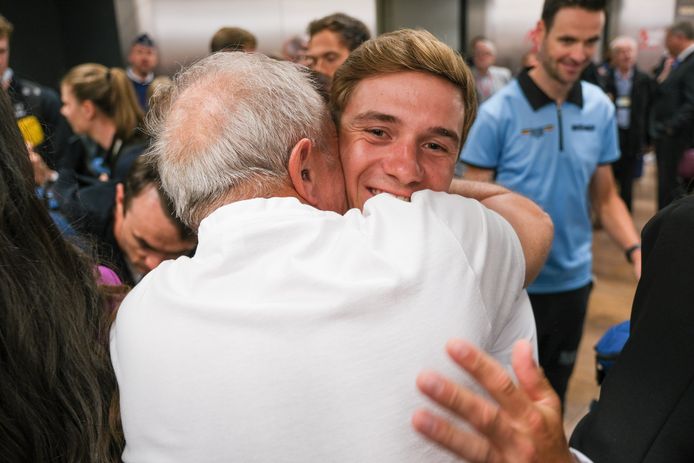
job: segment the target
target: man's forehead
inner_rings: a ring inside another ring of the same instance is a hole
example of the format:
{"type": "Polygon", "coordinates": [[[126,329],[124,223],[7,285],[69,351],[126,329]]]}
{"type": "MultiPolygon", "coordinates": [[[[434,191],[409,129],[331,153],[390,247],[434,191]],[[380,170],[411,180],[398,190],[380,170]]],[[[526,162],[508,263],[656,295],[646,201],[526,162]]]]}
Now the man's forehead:
{"type": "Polygon", "coordinates": [[[155,52],[155,48],[153,47],[140,44],[134,44],[132,47],[132,51],[143,52],[155,52]]]}
{"type": "Polygon", "coordinates": [[[309,51],[312,49],[318,49],[322,51],[330,49],[338,50],[339,49],[347,49],[347,46],[343,42],[342,38],[338,32],[335,32],[328,29],[323,29],[312,36],[309,41],[308,47],[309,51]]]}
{"type": "Polygon", "coordinates": [[[411,125],[428,134],[434,134],[452,139],[455,143],[459,143],[464,119],[463,97],[459,89],[448,80],[434,74],[420,71],[402,71],[402,72],[382,74],[370,77],[359,82],[347,101],[346,108],[348,115],[348,122],[357,125],[361,123],[376,122],[398,125],[411,125]],[[417,87],[417,108],[410,107],[416,99],[410,99],[408,94],[397,89],[395,80],[401,82],[413,82],[410,91],[417,87]],[[412,81],[413,75],[418,85],[412,81]]]}
{"type": "Polygon", "coordinates": [[[554,17],[549,32],[555,35],[595,34],[599,36],[602,32],[602,28],[605,20],[605,13],[601,10],[588,10],[577,7],[566,7],[559,10],[554,17]]]}
{"type": "Polygon", "coordinates": [[[138,239],[145,242],[151,247],[159,251],[175,253],[183,248],[180,233],[170,217],[166,213],[155,185],[149,185],[133,198],[126,214],[126,220],[130,220],[134,236],[138,239]]]}
{"type": "MultiPolygon", "coordinates": [[[[461,90],[451,82],[443,77],[423,71],[399,71],[401,72],[378,74],[362,79],[355,87],[347,99],[345,109],[349,108],[350,104],[358,99],[361,104],[358,113],[360,118],[369,117],[389,118],[396,116],[388,110],[389,103],[407,103],[410,96],[416,94],[431,103],[442,102],[445,109],[458,111],[463,105],[463,98],[461,90]],[[382,96],[378,100],[374,98],[365,98],[364,93],[374,96],[382,96]],[[397,86],[406,82],[411,83],[403,90],[397,86]]],[[[427,110],[427,105],[418,108],[422,111],[427,110]]]]}

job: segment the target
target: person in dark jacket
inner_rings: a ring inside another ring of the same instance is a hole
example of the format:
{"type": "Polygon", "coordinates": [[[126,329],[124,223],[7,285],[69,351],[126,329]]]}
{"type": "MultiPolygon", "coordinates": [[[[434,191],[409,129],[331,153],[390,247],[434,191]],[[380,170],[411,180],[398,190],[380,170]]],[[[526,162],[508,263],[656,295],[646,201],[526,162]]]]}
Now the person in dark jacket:
{"type": "Polygon", "coordinates": [[[633,182],[642,170],[643,152],[649,140],[647,127],[654,82],[651,78],[636,67],[637,49],[637,43],[632,37],[621,36],[614,39],[610,44],[612,63],[606,77],[606,91],[615,104],[618,128],[621,155],[619,160],[612,164],[615,176],[620,188],[620,195],[631,212],[632,209],[632,194],[633,182]]]}
{"type": "Polygon", "coordinates": [[[114,269],[125,284],[134,285],[147,273],[165,260],[188,254],[194,249],[196,242],[193,232],[176,218],[170,201],[160,188],[158,172],[141,156],[134,163],[130,172],[123,182],[102,182],[86,188],[76,189],[74,181],[62,175],[54,186],[53,191],[61,205],[60,210],[79,235],[86,240],[85,246],[95,245],[100,262],[114,269]]]}
{"type": "Polygon", "coordinates": [[[658,206],[660,210],[683,193],[684,189],[677,174],[677,166],[685,150],[692,146],[692,127],[694,127],[694,26],[686,21],[675,24],[668,29],[665,41],[666,47],[672,59],[665,60],[657,72],[658,78],[650,118],[650,135],[654,142],[658,167],[658,206]]]}
{"type": "Polygon", "coordinates": [[[18,77],[9,66],[10,42],[13,26],[6,18],[0,15],[0,85],[9,94],[16,119],[25,142],[31,146],[32,150],[41,155],[45,163],[51,168],[55,168],[61,157],[71,133],[69,126],[60,113],[61,102],[59,97],[53,89],[39,84],[30,80],[18,77]]]}
{"type": "Polygon", "coordinates": [[[143,119],[143,114],[137,102],[133,88],[124,71],[119,68],[108,68],[100,64],[86,63],[72,68],[61,81],[62,114],[67,119],[75,133],[88,138],[91,149],[86,148],[80,143],[74,142],[69,152],[59,167],[63,169],[72,169],[79,175],[82,183],[86,184],[109,180],[122,181],[129,171],[133,162],[143,151],[146,145],[146,139],[140,130],[143,119]]]}
{"type": "Polygon", "coordinates": [[[564,434],[558,398],[533,360],[529,343],[521,341],[514,349],[513,367],[519,382],[516,386],[502,366],[473,346],[462,341],[452,341],[447,345],[450,356],[473,377],[489,394],[483,397],[433,372],[423,372],[416,381],[422,392],[470,423],[480,434],[463,431],[442,417],[424,410],[418,410],[413,418],[414,427],[429,439],[472,461],[521,462],[537,461],[546,462],[674,463],[694,461],[694,441],[691,437],[694,421],[694,346],[691,339],[694,328],[694,312],[691,308],[694,292],[690,270],[694,255],[691,238],[694,233],[694,196],[690,195],[673,203],[650,220],[643,230],[643,273],[637,288],[632,308],[630,337],[619,357],[602,384],[599,400],[577,426],[569,442],[575,453],[571,457],[564,434]]]}

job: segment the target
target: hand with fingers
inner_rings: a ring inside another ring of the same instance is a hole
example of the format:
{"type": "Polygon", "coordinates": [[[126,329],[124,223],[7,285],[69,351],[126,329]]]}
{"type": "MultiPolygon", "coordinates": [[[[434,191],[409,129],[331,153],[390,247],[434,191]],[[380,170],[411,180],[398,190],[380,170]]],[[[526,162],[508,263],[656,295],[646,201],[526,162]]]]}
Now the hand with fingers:
{"type": "Polygon", "coordinates": [[[417,385],[420,391],[470,424],[477,432],[465,431],[447,420],[426,410],[418,410],[411,419],[415,429],[429,439],[463,458],[472,462],[508,463],[537,462],[567,463],[575,461],[569,450],[563,429],[560,401],[546,378],[533,359],[531,344],[524,340],[518,341],[514,347],[512,359],[513,368],[518,380],[517,386],[507,372],[500,364],[468,342],[460,340],[450,340],[446,346],[449,356],[486,390],[495,403],[433,372],[422,372],[417,379],[417,385]]]}
{"type": "Polygon", "coordinates": [[[43,159],[41,155],[36,152],[31,144],[27,142],[26,145],[30,160],[33,168],[35,184],[38,186],[42,186],[51,178],[54,173],[46,164],[43,159]]]}

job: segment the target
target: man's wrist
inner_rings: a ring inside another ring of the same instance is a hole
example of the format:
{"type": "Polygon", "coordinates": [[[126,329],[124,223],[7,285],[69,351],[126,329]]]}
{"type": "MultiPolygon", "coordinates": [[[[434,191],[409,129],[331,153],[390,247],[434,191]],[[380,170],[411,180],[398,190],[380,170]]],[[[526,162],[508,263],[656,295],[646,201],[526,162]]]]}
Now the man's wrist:
{"type": "Polygon", "coordinates": [[[641,249],[641,245],[640,243],[636,243],[625,250],[625,256],[627,260],[629,263],[633,263],[633,253],[641,249]]]}

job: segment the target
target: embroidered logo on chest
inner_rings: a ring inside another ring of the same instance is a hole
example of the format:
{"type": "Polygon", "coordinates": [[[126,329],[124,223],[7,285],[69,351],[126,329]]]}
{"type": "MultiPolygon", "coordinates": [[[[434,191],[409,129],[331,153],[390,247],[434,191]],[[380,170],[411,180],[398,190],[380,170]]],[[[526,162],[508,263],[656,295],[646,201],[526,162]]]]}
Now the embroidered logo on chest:
{"type": "Polygon", "coordinates": [[[575,124],[570,127],[574,131],[595,131],[595,125],[579,124],[575,124]]]}
{"type": "Polygon", "coordinates": [[[533,137],[539,137],[543,135],[547,132],[551,132],[554,128],[554,124],[549,124],[541,127],[531,128],[526,128],[521,130],[521,135],[529,135],[533,137]]]}

